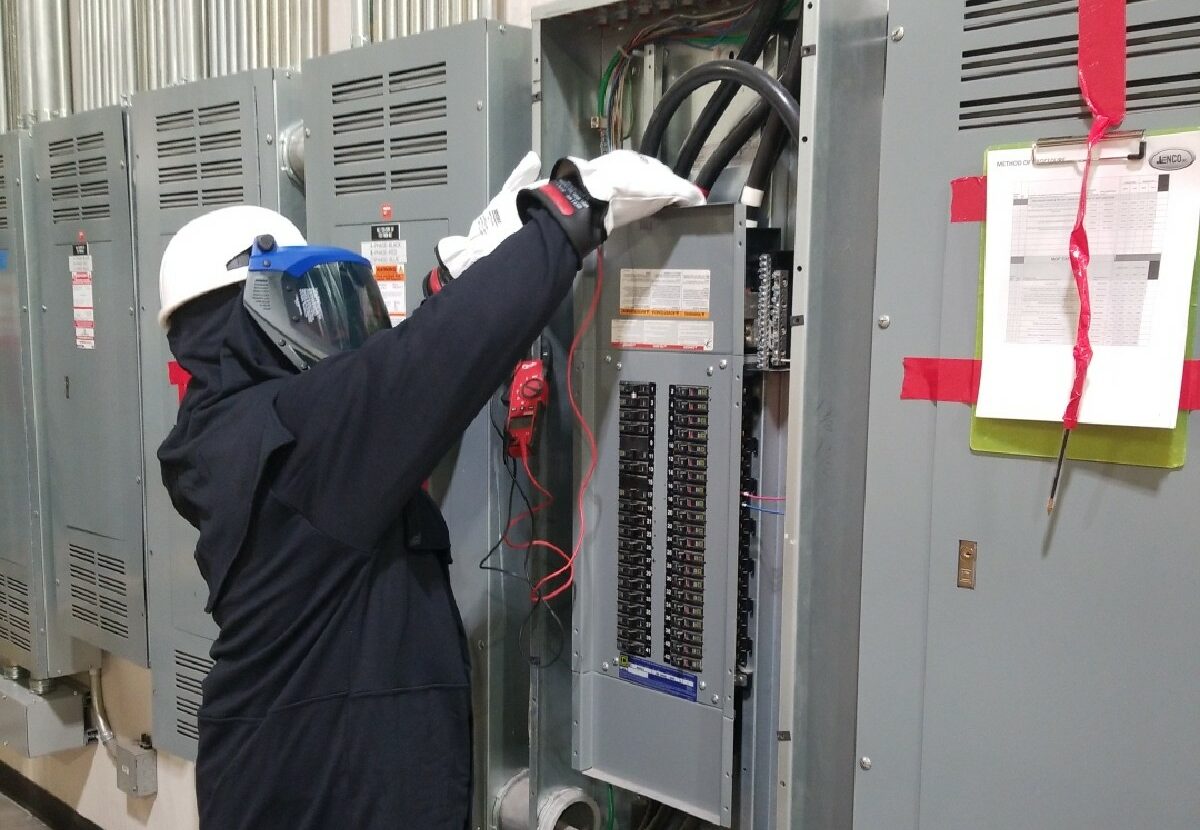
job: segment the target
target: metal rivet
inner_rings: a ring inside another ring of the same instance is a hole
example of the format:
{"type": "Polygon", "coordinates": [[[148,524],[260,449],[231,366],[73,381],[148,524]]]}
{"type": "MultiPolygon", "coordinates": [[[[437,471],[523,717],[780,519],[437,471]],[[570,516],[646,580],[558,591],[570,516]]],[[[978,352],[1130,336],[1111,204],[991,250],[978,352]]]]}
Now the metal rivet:
{"type": "Polygon", "coordinates": [[[728,360],[722,359],[719,363],[719,368],[723,370],[728,367],[728,360]]]}
{"type": "Polygon", "coordinates": [[[482,651],[485,649],[485,644],[483,640],[479,640],[476,645],[479,650],[482,651]]]}
{"type": "Polygon", "coordinates": [[[606,363],[612,363],[612,359],[611,355],[606,355],[604,359],[606,363]]]}
{"type": "Polygon", "coordinates": [[[881,315],[878,319],[878,327],[881,329],[887,329],[891,323],[891,319],[889,315],[881,315]]]}
{"type": "Polygon", "coordinates": [[[713,704],[718,704],[720,701],[720,695],[716,694],[713,694],[711,700],[713,704]]]}
{"type": "Polygon", "coordinates": [[[870,770],[872,766],[872,762],[870,758],[864,755],[860,760],[859,765],[864,771],[870,770]]]}
{"type": "Polygon", "coordinates": [[[502,25],[498,27],[498,30],[501,35],[502,34],[506,33],[506,26],[502,25]]]}
{"type": "Polygon", "coordinates": [[[41,311],[45,313],[48,309],[46,305],[42,305],[41,307],[41,311]]]}
{"type": "Polygon", "coordinates": [[[706,689],[706,682],[702,680],[701,680],[699,684],[699,688],[702,690],[706,689]]]}
{"type": "Polygon", "coordinates": [[[476,109],[480,111],[482,111],[484,106],[484,102],[481,100],[477,100],[476,105],[476,109]]]}
{"type": "Polygon", "coordinates": [[[623,367],[623,363],[619,361],[618,361],[616,365],[616,369],[620,371],[623,367]]]}
{"type": "Polygon", "coordinates": [[[905,30],[903,26],[898,26],[890,33],[890,39],[894,42],[899,42],[905,37],[905,30]]]}
{"type": "Polygon", "coordinates": [[[304,131],[305,138],[306,137],[311,137],[311,129],[306,127],[304,131]]]}
{"type": "Polygon", "coordinates": [[[610,665],[608,661],[604,661],[602,664],[602,670],[607,671],[609,670],[610,666],[610,665]]]}
{"type": "Polygon", "coordinates": [[[142,477],[138,475],[135,479],[136,484],[141,484],[142,482],[142,477]]]}
{"type": "Polygon", "coordinates": [[[710,366],[707,369],[707,375],[710,376],[710,377],[714,375],[714,367],[710,366]]]}
{"type": "Polygon", "coordinates": [[[274,141],[274,138],[272,134],[268,134],[266,137],[266,144],[268,145],[272,145],[274,141]]]}

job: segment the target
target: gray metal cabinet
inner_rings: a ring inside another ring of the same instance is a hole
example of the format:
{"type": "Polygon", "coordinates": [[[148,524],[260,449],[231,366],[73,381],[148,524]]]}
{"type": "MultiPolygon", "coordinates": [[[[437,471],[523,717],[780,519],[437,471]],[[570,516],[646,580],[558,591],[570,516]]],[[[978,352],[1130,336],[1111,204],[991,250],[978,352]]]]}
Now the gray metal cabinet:
{"type": "Polygon", "coordinates": [[[40,328],[51,503],[51,541],[56,568],[58,610],[70,632],[81,639],[146,666],[147,660],[143,538],[143,505],[139,365],[133,230],[124,108],[113,107],[39,124],[33,130],[39,280],[42,293],[40,328]]]}

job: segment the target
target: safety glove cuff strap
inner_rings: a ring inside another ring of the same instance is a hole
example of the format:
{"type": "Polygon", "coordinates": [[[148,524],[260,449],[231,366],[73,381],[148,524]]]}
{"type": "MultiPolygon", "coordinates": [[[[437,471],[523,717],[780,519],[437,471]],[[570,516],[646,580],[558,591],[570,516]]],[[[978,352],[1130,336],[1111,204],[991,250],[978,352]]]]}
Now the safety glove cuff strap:
{"type": "Polygon", "coordinates": [[[540,208],[546,210],[564,230],[572,246],[581,260],[602,244],[606,237],[604,219],[608,206],[607,202],[593,198],[584,186],[578,170],[570,160],[562,159],[555,165],[549,182],[535,189],[522,190],[517,197],[518,214],[522,222],[528,222],[531,208],[540,208]]]}

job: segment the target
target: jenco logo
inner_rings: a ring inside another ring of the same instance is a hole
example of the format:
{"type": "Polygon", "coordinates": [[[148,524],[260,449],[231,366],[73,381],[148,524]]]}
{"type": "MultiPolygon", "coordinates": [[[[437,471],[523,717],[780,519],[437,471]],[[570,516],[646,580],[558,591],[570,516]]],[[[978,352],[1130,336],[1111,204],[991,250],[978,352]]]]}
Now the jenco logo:
{"type": "Polygon", "coordinates": [[[1159,150],[1154,153],[1149,161],[1153,168],[1164,171],[1177,171],[1185,169],[1195,163],[1196,157],[1190,150],[1181,148],[1159,150]]]}

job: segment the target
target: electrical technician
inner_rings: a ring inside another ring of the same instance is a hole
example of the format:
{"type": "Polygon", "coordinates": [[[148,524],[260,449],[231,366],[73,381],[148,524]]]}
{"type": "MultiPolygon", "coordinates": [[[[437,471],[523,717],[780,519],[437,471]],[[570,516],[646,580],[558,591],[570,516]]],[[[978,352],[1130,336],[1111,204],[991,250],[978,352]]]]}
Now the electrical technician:
{"type": "Polygon", "coordinates": [[[203,830],[326,829],[462,830],[469,821],[471,780],[471,707],[467,642],[449,582],[449,534],[439,510],[420,485],[494,393],[567,295],[583,260],[615,228],[673,204],[700,205],[702,193],[653,159],[622,150],[589,162],[562,159],[547,180],[535,182],[541,162],[529,154],[465,237],[446,238],[437,246],[441,267],[425,281],[430,299],[393,329],[367,261],[348,251],[308,246],[292,223],[270,210],[246,206],[221,209],[188,223],[168,244],[160,268],[161,317],[173,355],[192,376],[174,428],[158,451],[164,480],[177,510],[201,532],[195,555],[210,592],[207,607],[220,628],[201,705],[197,788],[203,830]]]}

